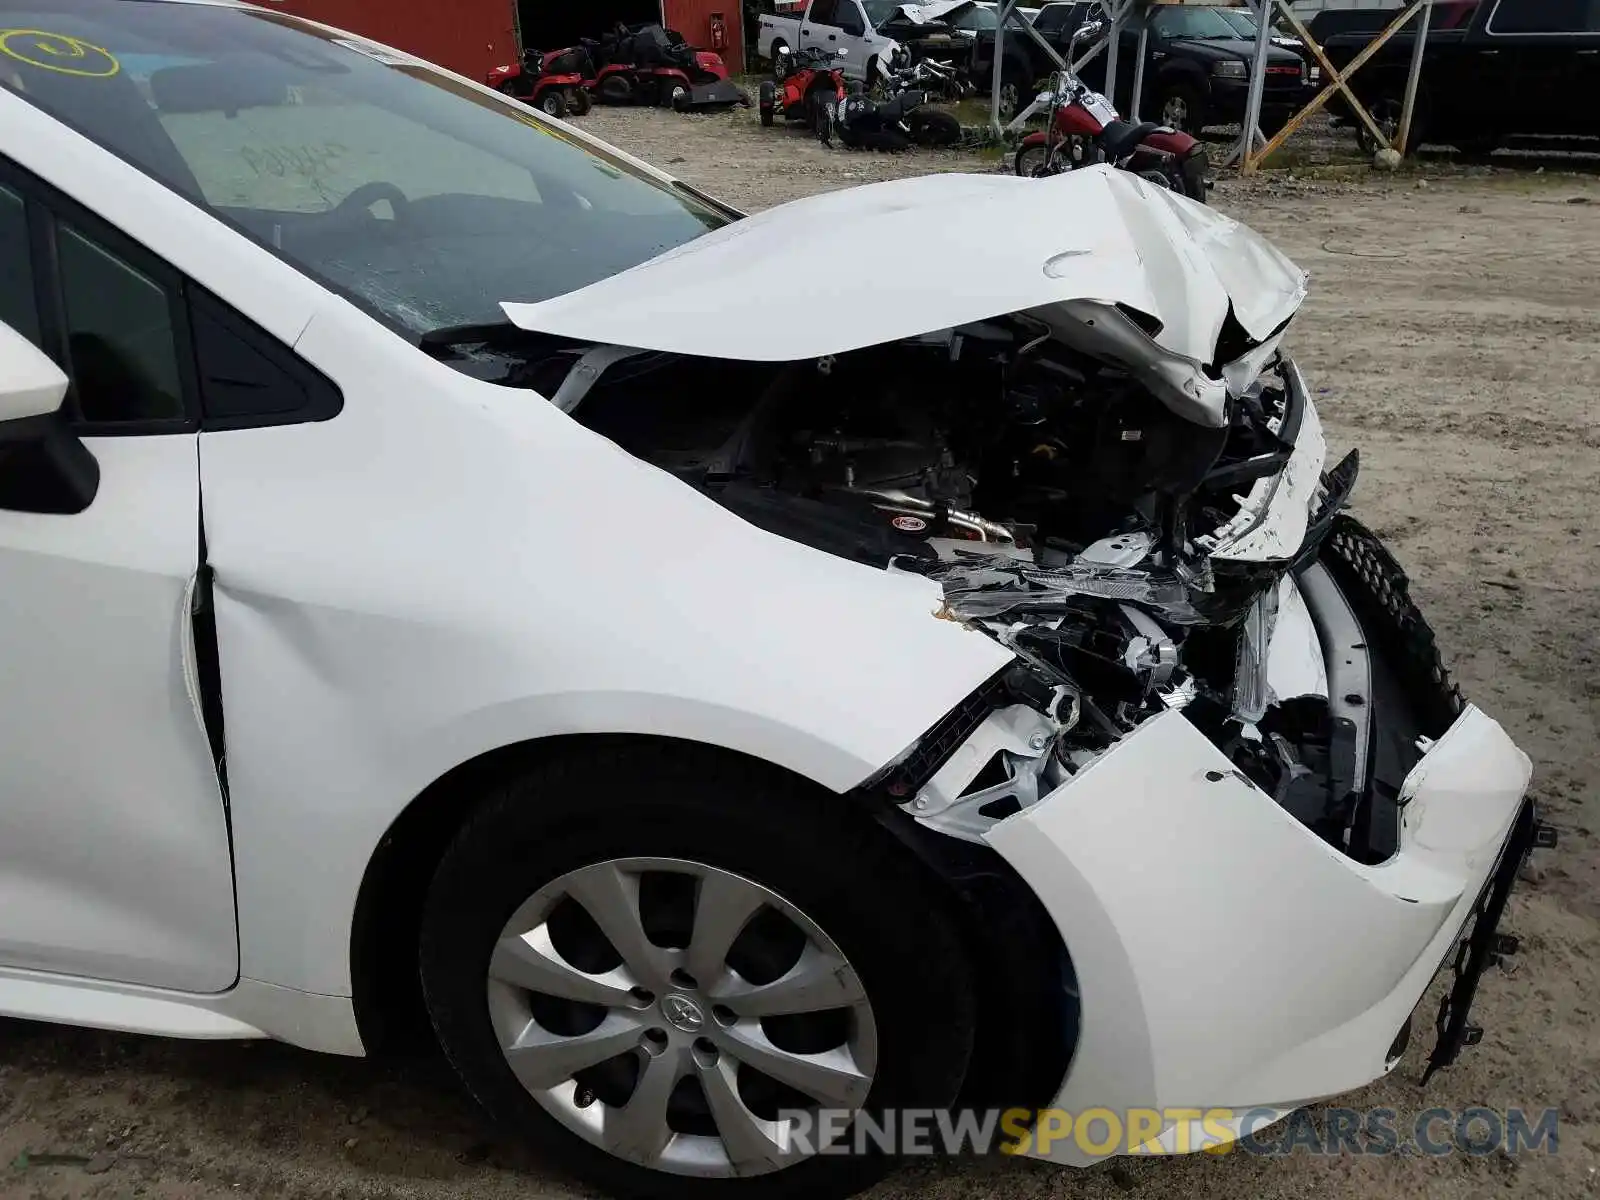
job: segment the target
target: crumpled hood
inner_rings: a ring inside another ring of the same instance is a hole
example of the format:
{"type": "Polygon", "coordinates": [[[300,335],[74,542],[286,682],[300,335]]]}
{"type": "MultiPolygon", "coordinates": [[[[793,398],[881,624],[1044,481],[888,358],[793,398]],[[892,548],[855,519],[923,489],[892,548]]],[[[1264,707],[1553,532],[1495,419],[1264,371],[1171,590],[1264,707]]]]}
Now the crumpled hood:
{"type": "Polygon", "coordinates": [[[901,5],[896,12],[914,23],[923,24],[940,20],[949,14],[974,2],[974,0],[933,0],[933,3],[919,4],[910,3],[901,5]]]}
{"type": "Polygon", "coordinates": [[[841,190],[798,200],[735,222],[604,280],[540,303],[504,303],[507,317],[518,327],[573,339],[696,356],[753,361],[796,361],[855,350],[1026,310],[1045,320],[1064,341],[1130,367],[1176,412],[1203,425],[1222,425],[1226,398],[1249,385],[1262,355],[1216,379],[1218,337],[1230,312],[1249,337],[1270,346],[1306,296],[1306,274],[1256,232],[1210,208],[1111,167],[1091,167],[1046,179],[956,174],[918,177],[841,190]],[[1125,306],[1160,322],[1153,337],[1116,307],[1125,306]]]}

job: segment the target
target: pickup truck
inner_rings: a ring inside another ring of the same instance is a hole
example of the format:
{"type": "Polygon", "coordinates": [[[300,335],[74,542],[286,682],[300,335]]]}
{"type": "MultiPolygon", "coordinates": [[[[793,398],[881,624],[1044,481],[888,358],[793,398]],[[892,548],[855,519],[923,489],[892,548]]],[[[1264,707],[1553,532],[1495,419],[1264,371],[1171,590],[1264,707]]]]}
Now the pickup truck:
{"type": "Polygon", "coordinates": [[[791,50],[816,49],[847,52],[839,65],[847,76],[869,82],[883,71],[888,59],[900,46],[895,40],[879,32],[878,25],[898,11],[899,5],[890,0],[810,0],[798,17],[766,13],[760,15],[757,48],[758,56],[774,62],[781,46],[791,50]]]}
{"type": "MultiPolygon", "coordinates": [[[[1254,29],[1246,33],[1212,7],[1193,5],[1152,5],[1147,16],[1134,13],[1123,24],[1114,103],[1123,113],[1131,113],[1140,21],[1148,21],[1147,58],[1139,116],[1194,134],[1208,126],[1241,123],[1245,111],[1255,50],[1254,29]]],[[[1310,96],[1310,75],[1307,63],[1291,49],[1276,44],[1269,46],[1260,123],[1266,134],[1275,133],[1310,96]]],[[[1087,18],[1101,19],[1102,9],[1095,0],[1045,4],[1032,27],[1063,55],[1072,35],[1087,18]]],[[[1084,82],[1104,92],[1107,55],[1103,52],[1081,71],[1084,82]]],[[[1017,37],[1041,57],[1041,74],[1050,71],[1047,58],[1024,36],[1017,37]]]]}
{"type": "MultiPolygon", "coordinates": [[[[1409,143],[1447,144],[1471,155],[1486,155],[1516,136],[1600,137],[1600,4],[1587,0],[1439,0],[1434,9],[1424,54],[1409,143]]],[[[1415,18],[1352,76],[1349,85],[1389,138],[1397,130],[1416,30],[1415,18]]],[[[1309,30],[1336,67],[1347,65],[1398,12],[1321,12],[1309,30]]],[[[1366,129],[1337,95],[1328,106],[1336,121],[1353,124],[1365,150],[1376,149],[1366,129]]]]}

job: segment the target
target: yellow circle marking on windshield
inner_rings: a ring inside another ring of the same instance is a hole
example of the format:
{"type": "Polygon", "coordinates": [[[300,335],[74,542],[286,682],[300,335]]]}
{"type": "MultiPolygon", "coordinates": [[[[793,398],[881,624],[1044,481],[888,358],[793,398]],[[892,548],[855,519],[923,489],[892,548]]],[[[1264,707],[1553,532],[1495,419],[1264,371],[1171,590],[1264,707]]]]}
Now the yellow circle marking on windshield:
{"type": "Polygon", "coordinates": [[[73,76],[89,78],[109,78],[119,73],[121,66],[117,58],[106,49],[72,36],[37,30],[21,29],[0,29],[0,52],[15,60],[40,69],[73,76]]]}

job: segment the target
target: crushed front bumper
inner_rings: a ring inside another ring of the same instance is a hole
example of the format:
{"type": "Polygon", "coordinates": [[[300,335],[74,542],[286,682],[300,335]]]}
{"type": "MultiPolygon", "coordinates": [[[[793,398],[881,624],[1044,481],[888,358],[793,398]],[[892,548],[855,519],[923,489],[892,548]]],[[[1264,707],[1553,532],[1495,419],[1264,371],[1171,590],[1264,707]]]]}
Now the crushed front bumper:
{"type": "MultiPolygon", "coordinates": [[[[1280,1116],[1314,1100],[1359,1088],[1394,1068],[1418,1002],[1442,966],[1457,975],[1438,1027],[1437,1066],[1474,1037],[1466,1015],[1478,980],[1504,942],[1495,929],[1516,872],[1539,829],[1526,795],[1532,765],[1496,722],[1469,704],[1436,722],[1418,717],[1429,701],[1387,711],[1384,688],[1368,690],[1368,788],[1396,792],[1373,811],[1393,822],[1393,846],[1365,862],[1320,838],[1242,774],[1179,710],[1154,717],[1054,793],[989,829],[984,838],[1037,894],[1061,932],[1078,980],[1078,1046],[1054,1105],[1070,1113],[1106,1108],[1116,1114],[1231,1109],[1259,1129],[1264,1109],[1280,1116]],[[1393,744],[1432,724],[1441,734],[1395,773],[1393,744]],[[1392,783],[1380,778],[1386,742],[1392,783]]],[[[1307,587],[1300,590],[1318,632],[1356,628],[1360,642],[1321,639],[1331,700],[1339,695],[1350,649],[1373,648],[1373,673],[1406,685],[1409,672],[1382,658],[1371,607],[1328,612],[1344,593],[1307,587]]],[[[1202,1136],[1197,1112],[1191,1138],[1168,1123],[1156,1142],[1168,1150],[1216,1143],[1217,1122],[1202,1136]]],[[[1047,1157],[1081,1166],[1099,1157],[1071,1138],[1050,1142],[1047,1157]]]]}

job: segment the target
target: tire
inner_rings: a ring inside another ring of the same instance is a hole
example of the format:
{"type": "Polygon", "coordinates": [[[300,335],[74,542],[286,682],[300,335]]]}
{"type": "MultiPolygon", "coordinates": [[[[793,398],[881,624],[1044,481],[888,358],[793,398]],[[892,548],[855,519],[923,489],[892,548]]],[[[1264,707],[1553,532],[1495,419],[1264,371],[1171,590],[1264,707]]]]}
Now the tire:
{"type": "Polygon", "coordinates": [[[569,100],[569,110],[572,115],[581,117],[590,112],[593,106],[593,101],[587,89],[581,86],[571,89],[569,100]]]}
{"type": "Polygon", "coordinates": [[[548,116],[559,119],[564,118],[568,110],[567,101],[562,89],[552,87],[546,89],[544,93],[538,98],[537,105],[540,110],[548,116]]]}
{"type": "Polygon", "coordinates": [[[831,108],[834,102],[826,91],[820,89],[812,91],[806,99],[807,126],[815,137],[825,145],[831,144],[834,118],[831,108]]]}
{"type": "MultiPolygon", "coordinates": [[[[1397,134],[1404,101],[1397,97],[1386,96],[1369,105],[1367,110],[1391,144],[1397,134]]],[[[1354,121],[1355,134],[1362,153],[1370,158],[1381,148],[1364,122],[1355,116],[1354,121]]]]}
{"type": "Polygon", "coordinates": [[[772,81],[763,81],[760,85],[758,96],[758,105],[761,125],[765,127],[772,127],[775,123],[776,98],[777,94],[776,84],[772,81]]]}
{"type": "Polygon", "coordinates": [[[660,86],[658,97],[658,104],[662,107],[669,107],[681,112],[686,105],[690,94],[690,89],[685,85],[680,83],[663,81],[660,86]]]}
{"type": "Polygon", "coordinates": [[[1273,110],[1260,114],[1259,127],[1262,133],[1268,138],[1275,136],[1288,122],[1292,114],[1288,111],[1282,110],[1273,110]]]}
{"type": "Polygon", "coordinates": [[[658,1200],[836,1200],[872,1183],[888,1164],[877,1154],[812,1155],[777,1166],[755,1153],[748,1103],[763,1113],[789,1105],[762,1070],[774,1064],[790,1067],[790,1081],[838,1091],[837,1074],[822,1078],[784,1055],[849,1048],[852,1085],[834,1102],[867,1110],[950,1105],[968,1071],[975,1034],[975,978],[955,919],[933,879],[893,837],[848,802],[764,764],[681,743],[595,740],[578,752],[550,758],[487,795],[445,852],[426,898],[419,953],[424,995],[439,1041],[469,1090],[495,1117],[573,1173],[609,1194],[658,1200]],[[840,1003],[823,1016],[763,1018],[751,998],[796,966],[804,953],[822,968],[816,978],[840,1003]],[[700,1153],[722,1152],[723,1178],[695,1178],[667,1169],[689,1142],[670,1133],[701,1134],[700,1153]],[[607,1149],[605,1121],[658,1081],[661,1119],[618,1126],[607,1149]],[[724,1127],[746,1134],[740,1159],[756,1169],[729,1177],[725,1144],[715,1138],[724,1127]],[[531,1033],[538,1043],[517,1056],[540,1096],[520,1082],[501,1046],[531,1033]],[[576,1058],[573,1044],[607,1022],[615,1028],[604,1049],[576,1058]],[[697,921],[722,913],[723,938],[695,945],[697,921]],[[606,1005],[535,994],[529,984],[593,996],[604,990],[606,1005]],[[595,791],[594,761],[627,786],[595,791]],[[633,961],[625,960],[586,912],[598,912],[633,961]],[[527,939],[537,931],[584,975],[527,939]],[[748,1035],[758,1025],[770,1040],[766,1053],[748,1035]],[[718,909],[699,909],[709,886],[720,900],[718,909]],[[674,1068],[695,1081],[676,1085],[665,1102],[674,1068]],[[718,997],[746,1014],[733,1025],[718,997]],[[689,964],[720,984],[682,976],[689,964]],[[858,1071],[871,1074],[863,1104],[858,1071]],[[569,1053],[552,1064],[551,1045],[569,1053]],[[713,1094],[723,1123],[710,1117],[713,1094]]]}
{"type": "Polygon", "coordinates": [[[633,101],[635,90],[631,81],[622,75],[613,74],[601,80],[598,86],[598,98],[601,102],[614,105],[627,105],[633,101]]]}
{"type": "Polygon", "coordinates": [[[1038,177],[1037,173],[1042,171],[1049,157],[1049,146],[1042,144],[1030,146],[1019,146],[1014,158],[1014,173],[1020,177],[1038,177]]]}
{"type": "Polygon", "coordinates": [[[1206,119],[1204,99],[1194,86],[1183,82],[1175,82],[1164,87],[1159,94],[1155,119],[1161,124],[1196,136],[1203,127],[1206,119]]]}
{"type": "Polygon", "coordinates": [[[780,58],[780,48],[787,48],[787,43],[782,39],[776,39],[770,44],[768,56],[769,60],[774,67],[778,65],[780,58]]]}
{"type": "Polygon", "coordinates": [[[948,147],[956,145],[961,141],[962,133],[960,122],[952,113],[937,109],[917,109],[910,114],[907,121],[913,140],[919,145],[927,147],[948,147]]]}
{"type": "Polygon", "coordinates": [[[1020,89],[1016,83],[1002,80],[999,110],[996,115],[1003,120],[1009,120],[1014,117],[1019,110],[1020,102],[1020,89]]]}

